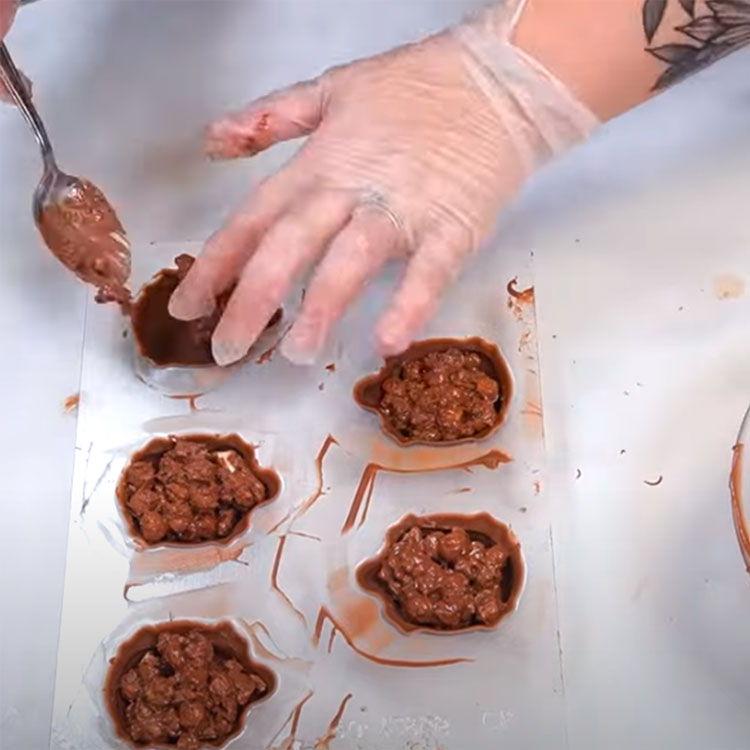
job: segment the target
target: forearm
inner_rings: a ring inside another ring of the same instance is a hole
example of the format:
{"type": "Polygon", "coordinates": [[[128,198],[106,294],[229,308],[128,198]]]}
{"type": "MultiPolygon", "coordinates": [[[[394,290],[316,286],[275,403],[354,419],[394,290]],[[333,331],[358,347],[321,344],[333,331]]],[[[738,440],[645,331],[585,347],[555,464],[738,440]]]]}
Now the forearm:
{"type": "Polygon", "coordinates": [[[750,42],[750,0],[526,0],[517,22],[512,40],[515,45],[535,59],[564,84],[602,120],[609,119],[635,106],[663,88],[750,42]]]}

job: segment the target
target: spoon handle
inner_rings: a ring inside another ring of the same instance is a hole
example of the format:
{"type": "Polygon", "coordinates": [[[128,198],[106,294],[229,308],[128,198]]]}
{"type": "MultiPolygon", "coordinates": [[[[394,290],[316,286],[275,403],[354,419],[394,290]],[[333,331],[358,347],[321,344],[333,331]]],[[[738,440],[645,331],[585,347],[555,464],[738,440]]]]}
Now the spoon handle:
{"type": "Polygon", "coordinates": [[[43,123],[30,97],[22,78],[11,57],[4,43],[0,47],[0,78],[33,131],[42,151],[42,156],[45,163],[45,169],[56,166],[51,143],[43,123]]]}

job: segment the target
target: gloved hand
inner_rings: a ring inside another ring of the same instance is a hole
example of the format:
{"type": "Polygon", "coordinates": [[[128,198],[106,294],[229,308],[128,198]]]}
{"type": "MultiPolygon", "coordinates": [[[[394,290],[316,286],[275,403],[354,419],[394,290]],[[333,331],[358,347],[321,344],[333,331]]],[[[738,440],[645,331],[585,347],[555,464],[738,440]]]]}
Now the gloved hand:
{"type": "Polygon", "coordinates": [[[281,140],[311,135],[292,161],[258,187],[208,241],[201,256],[170,301],[170,312],[179,319],[193,319],[211,312],[215,297],[237,280],[237,286],[212,339],[216,363],[226,365],[243,357],[290,289],[295,278],[317,263],[299,316],[282,345],[282,352],[294,362],[312,363],[337,320],[367,282],[390,257],[406,259],[404,280],[376,328],[377,345],[385,355],[404,350],[436,309],[442,292],[491,228],[497,213],[539,161],[584,137],[596,123],[594,116],[548,73],[510,43],[517,7],[507,5],[489,10],[453,30],[379,56],[327,71],[320,77],[267,96],[213,123],[207,131],[207,152],[216,159],[250,156],[281,140]]]}
{"type": "Polygon", "coordinates": [[[18,2],[18,0],[0,0],[0,43],[7,33],[10,27],[14,17],[18,2]]]}
{"type": "MultiPolygon", "coordinates": [[[[0,0],[0,42],[1,44],[14,19],[17,8],[19,3],[18,0],[0,0]]],[[[12,98],[6,90],[2,81],[0,79],[0,101],[12,102],[12,98]]],[[[31,91],[31,82],[23,75],[24,83],[29,91],[31,91]]]]}

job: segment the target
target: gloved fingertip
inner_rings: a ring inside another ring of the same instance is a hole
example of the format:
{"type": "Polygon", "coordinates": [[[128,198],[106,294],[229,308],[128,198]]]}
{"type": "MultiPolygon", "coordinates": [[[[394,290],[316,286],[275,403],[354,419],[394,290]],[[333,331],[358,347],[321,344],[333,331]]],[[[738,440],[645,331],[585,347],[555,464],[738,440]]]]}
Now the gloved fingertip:
{"type": "Polygon", "coordinates": [[[225,160],[253,156],[269,147],[274,142],[274,137],[269,125],[269,114],[259,114],[240,118],[234,115],[230,115],[210,123],[205,130],[204,145],[204,151],[208,158],[214,160],[225,160]]]}
{"type": "Polygon", "coordinates": [[[317,347],[306,345],[293,335],[293,331],[283,339],[280,348],[281,354],[294,365],[307,366],[314,364],[318,357],[320,351],[317,347]]]}
{"type": "Polygon", "coordinates": [[[281,349],[282,355],[291,362],[298,365],[310,365],[315,363],[324,347],[329,329],[326,318],[317,310],[307,308],[300,316],[282,342],[281,349]]]}
{"type": "Polygon", "coordinates": [[[168,311],[171,316],[178,320],[188,321],[198,319],[209,315],[215,310],[215,300],[210,297],[195,297],[186,292],[183,285],[180,285],[173,293],[168,303],[168,311]]]}
{"type": "Polygon", "coordinates": [[[215,146],[211,145],[207,143],[204,148],[204,154],[208,160],[213,162],[228,161],[232,159],[233,157],[224,154],[221,149],[215,146]]]}
{"type": "Polygon", "coordinates": [[[231,142],[228,142],[224,132],[226,130],[218,123],[212,123],[206,127],[204,135],[204,152],[207,157],[212,160],[228,160],[236,157],[240,155],[237,151],[230,148],[231,142]]]}
{"type": "Polygon", "coordinates": [[[392,356],[401,353],[408,347],[412,340],[412,336],[402,327],[391,322],[386,319],[378,328],[376,334],[377,347],[380,354],[384,356],[392,356]]]}
{"type": "Polygon", "coordinates": [[[214,338],[212,340],[212,356],[217,365],[224,367],[232,364],[242,359],[247,353],[249,346],[234,341],[214,338]]]}

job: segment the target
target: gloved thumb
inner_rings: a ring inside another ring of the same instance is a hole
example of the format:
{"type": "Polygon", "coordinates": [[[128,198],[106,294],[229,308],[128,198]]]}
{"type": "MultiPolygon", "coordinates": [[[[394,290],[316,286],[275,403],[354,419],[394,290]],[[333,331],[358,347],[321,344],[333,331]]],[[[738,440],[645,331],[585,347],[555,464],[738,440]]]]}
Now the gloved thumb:
{"type": "MultiPolygon", "coordinates": [[[[12,23],[18,6],[18,0],[0,0],[0,42],[1,44],[12,23]]],[[[0,101],[4,101],[9,103],[13,103],[13,99],[10,93],[6,89],[1,79],[0,82],[0,101]]],[[[32,85],[30,80],[19,70],[24,87],[30,97],[32,93],[32,85]]]]}

